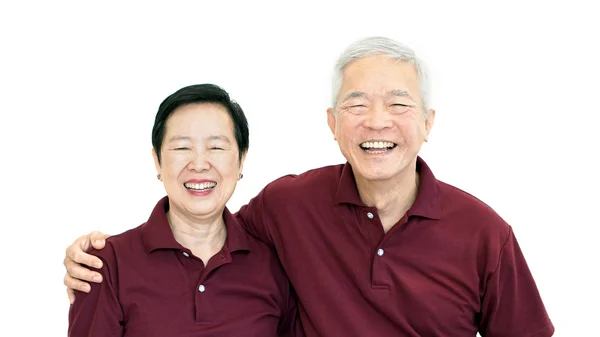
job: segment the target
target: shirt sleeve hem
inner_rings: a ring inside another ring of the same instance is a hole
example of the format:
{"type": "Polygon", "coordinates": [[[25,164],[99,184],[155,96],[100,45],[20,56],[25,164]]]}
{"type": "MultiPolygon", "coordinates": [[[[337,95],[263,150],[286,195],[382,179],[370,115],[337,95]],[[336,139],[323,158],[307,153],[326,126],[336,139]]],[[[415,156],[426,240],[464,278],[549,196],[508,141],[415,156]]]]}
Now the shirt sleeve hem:
{"type": "Polygon", "coordinates": [[[551,323],[550,325],[530,336],[531,337],[550,337],[554,334],[555,330],[554,326],[551,323]]]}

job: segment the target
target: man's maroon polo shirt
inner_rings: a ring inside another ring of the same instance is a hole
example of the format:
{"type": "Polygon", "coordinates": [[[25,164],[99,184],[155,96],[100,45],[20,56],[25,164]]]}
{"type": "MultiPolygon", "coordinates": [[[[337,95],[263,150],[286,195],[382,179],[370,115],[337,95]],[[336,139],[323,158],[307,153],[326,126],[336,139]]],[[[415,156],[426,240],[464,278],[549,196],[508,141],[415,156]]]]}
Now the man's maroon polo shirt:
{"type": "Polygon", "coordinates": [[[300,313],[307,336],[379,337],[396,336],[425,337],[458,337],[475,336],[478,331],[485,337],[547,337],[553,334],[554,328],[547,314],[533,279],[510,226],[487,205],[467,193],[437,180],[423,160],[419,157],[416,169],[420,177],[419,193],[413,205],[406,214],[388,233],[384,233],[376,208],[366,206],[360,201],[350,164],[331,166],[309,171],[303,174],[286,176],[274,181],[238,213],[249,232],[274,246],[298,295],[300,313]]]}
{"type": "Polygon", "coordinates": [[[223,249],[208,262],[207,266],[188,249],[176,242],[167,220],[168,200],[165,196],[157,205],[146,223],[134,229],[108,239],[106,248],[91,252],[103,260],[104,266],[99,271],[105,279],[101,284],[92,284],[91,293],[77,292],[76,299],[69,312],[69,337],[92,336],[195,337],[256,336],[303,336],[297,321],[297,310],[294,293],[272,249],[263,243],[248,235],[226,208],[223,215],[227,228],[227,237],[223,249]]]}

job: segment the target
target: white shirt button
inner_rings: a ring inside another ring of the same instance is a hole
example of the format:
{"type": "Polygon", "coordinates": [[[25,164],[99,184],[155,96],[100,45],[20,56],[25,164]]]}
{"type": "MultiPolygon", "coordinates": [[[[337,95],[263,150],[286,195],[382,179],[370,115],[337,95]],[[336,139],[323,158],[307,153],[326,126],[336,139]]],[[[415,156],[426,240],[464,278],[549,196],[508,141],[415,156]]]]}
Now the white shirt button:
{"type": "Polygon", "coordinates": [[[378,249],[377,254],[379,256],[383,256],[384,254],[384,250],[382,249],[378,249]]]}
{"type": "Polygon", "coordinates": [[[373,213],[369,212],[368,211],[367,216],[369,219],[373,219],[374,217],[373,213]]]}
{"type": "Polygon", "coordinates": [[[187,252],[183,252],[183,254],[185,257],[189,257],[189,254],[187,252]]]}
{"type": "Polygon", "coordinates": [[[200,285],[199,287],[199,291],[202,292],[204,292],[206,289],[204,285],[200,285]]]}

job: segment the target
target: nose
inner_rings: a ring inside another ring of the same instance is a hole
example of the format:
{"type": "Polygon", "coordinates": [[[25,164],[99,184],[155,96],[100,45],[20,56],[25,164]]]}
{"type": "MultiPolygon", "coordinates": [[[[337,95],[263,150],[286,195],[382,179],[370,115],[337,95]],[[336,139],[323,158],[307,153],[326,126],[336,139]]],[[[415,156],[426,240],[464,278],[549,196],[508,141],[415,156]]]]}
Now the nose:
{"type": "Polygon", "coordinates": [[[384,106],[378,105],[372,107],[368,112],[366,117],[364,121],[364,126],[371,129],[376,130],[381,130],[392,127],[393,123],[392,122],[391,115],[384,106]]]}
{"type": "Polygon", "coordinates": [[[208,158],[208,154],[203,151],[202,151],[197,150],[193,151],[193,156],[191,157],[187,167],[190,170],[200,172],[207,170],[209,170],[211,166],[209,161],[208,158]]]}

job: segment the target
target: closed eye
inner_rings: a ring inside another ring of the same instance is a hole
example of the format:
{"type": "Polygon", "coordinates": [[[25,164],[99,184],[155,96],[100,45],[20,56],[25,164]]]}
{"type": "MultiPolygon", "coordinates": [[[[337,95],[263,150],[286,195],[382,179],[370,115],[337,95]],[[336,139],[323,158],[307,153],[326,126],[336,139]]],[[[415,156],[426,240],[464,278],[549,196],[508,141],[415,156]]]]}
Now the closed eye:
{"type": "Polygon", "coordinates": [[[409,111],[413,106],[405,104],[397,103],[395,103],[390,105],[390,112],[396,114],[403,114],[409,111]]]}
{"type": "Polygon", "coordinates": [[[213,147],[210,149],[215,150],[225,150],[223,148],[217,147],[213,147]]]}
{"type": "Polygon", "coordinates": [[[173,150],[189,150],[189,148],[187,147],[178,147],[173,150]]]}
{"type": "Polygon", "coordinates": [[[357,105],[351,105],[345,108],[345,110],[352,114],[358,115],[361,114],[365,113],[369,110],[368,109],[366,105],[359,104],[355,104],[357,105]]]}

